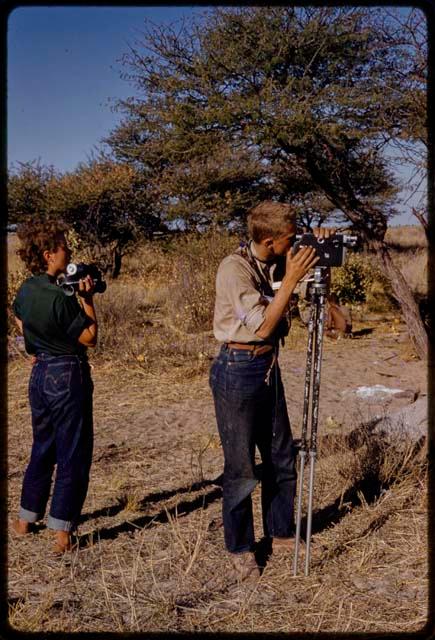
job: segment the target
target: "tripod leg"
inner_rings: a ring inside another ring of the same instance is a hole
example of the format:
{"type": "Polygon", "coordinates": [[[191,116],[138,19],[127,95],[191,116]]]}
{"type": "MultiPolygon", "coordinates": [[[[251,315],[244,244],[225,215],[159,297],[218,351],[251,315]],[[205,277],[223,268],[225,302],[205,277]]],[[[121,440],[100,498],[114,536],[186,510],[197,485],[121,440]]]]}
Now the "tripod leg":
{"type": "Polygon", "coordinates": [[[308,500],[307,515],[307,522],[306,545],[305,572],[305,576],[309,575],[310,556],[311,544],[312,516],[313,497],[314,481],[314,473],[315,467],[316,451],[309,450],[309,455],[310,460],[309,479],[308,500]]]}
{"type": "Polygon", "coordinates": [[[293,570],[293,575],[297,576],[298,559],[300,539],[301,527],[302,505],[303,481],[305,461],[306,454],[306,450],[300,450],[298,455],[299,459],[298,480],[298,492],[297,513],[296,522],[295,545],[294,553],[293,570]]]}
{"type": "Polygon", "coordinates": [[[308,422],[309,407],[311,391],[312,374],[313,364],[313,348],[315,344],[314,338],[316,333],[315,329],[317,324],[317,312],[316,305],[312,303],[309,323],[308,328],[307,353],[304,390],[303,403],[303,413],[301,439],[301,448],[306,447],[308,422]]]}
{"type": "Polygon", "coordinates": [[[325,310],[325,297],[322,293],[317,300],[317,312],[316,316],[317,320],[316,329],[315,354],[314,361],[313,386],[312,409],[311,422],[311,433],[309,454],[310,460],[309,483],[309,492],[307,512],[306,558],[305,561],[305,575],[309,576],[309,571],[311,544],[312,516],[314,483],[314,475],[317,447],[317,435],[318,417],[321,367],[323,340],[323,334],[325,310]]]}
{"type": "Polygon", "coordinates": [[[307,438],[308,418],[310,397],[312,373],[312,359],[314,339],[314,328],[316,325],[316,310],[314,305],[312,305],[308,329],[307,356],[305,378],[303,414],[301,438],[301,445],[298,456],[299,460],[298,479],[298,496],[296,521],[295,544],[293,567],[293,576],[297,575],[298,558],[300,542],[302,507],[303,486],[305,462],[307,446],[307,438]]]}

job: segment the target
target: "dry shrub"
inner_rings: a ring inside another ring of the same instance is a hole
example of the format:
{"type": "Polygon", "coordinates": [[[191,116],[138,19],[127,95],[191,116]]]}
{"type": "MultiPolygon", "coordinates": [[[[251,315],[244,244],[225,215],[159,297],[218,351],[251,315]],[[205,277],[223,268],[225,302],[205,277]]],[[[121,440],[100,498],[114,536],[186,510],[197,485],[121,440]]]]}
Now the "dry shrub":
{"type": "Polygon", "coordinates": [[[12,304],[19,288],[24,281],[30,274],[26,269],[24,264],[18,256],[16,252],[19,247],[19,240],[15,233],[10,233],[7,237],[7,265],[8,269],[7,294],[7,309],[8,331],[8,335],[17,336],[19,333],[13,317],[12,304]]]}
{"type": "Polygon", "coordinates": [[[386,433],[373,433],[371,427],[363,425],[341,441],[337,448],[342,459],[342,463],[338,465],[340,475],[347,482],[356,484],[369,480],[377,482],[381,488],[402,482],[408,478],[421,479],[425,473],[426,466],[424,438],[417,441],[408,434],[404,427],[395,429],[393,435],[386,433]]]}
{"type": "Polygon", "coordinates": [[[364,307],[365,311],[373,313],[390,313],[398,310],[398,305],[392,294],[391,285],[385,277],[380,277],[373,281],[370,288],[367,292],[366,301],[364,307]]]}
{"type": "Polygon", "coordinates": [[[23,263],[19,257],[16,252],[19,247],[19,240],[16,233],[7,233],[7,264],[8,272],[11,273],[22,270],[23,263]]]}
{"type": "Polygon", "coordinates": [[[428,260],[427,249],[417,249],[413,250],[398,252],[396,251],[392,252],[393,260],[400,270],[411,289],[416,296],[426,296],[428,293],[428,260]]]}
{"type": "Polygon", "coordinates": [[[127,283],[120,281],[109,281],[106,291],[100,295],[95,295],[95,303],[99,327],[99,338],[95,353],[102,355],[106,354],[121,357],[131,353],[132,346],[141,341],[145,330],[147,326],[152,326],[155,321],[154,317],[159,307],[158,302],[148,299],[146,290],[138,283],[127,283]]]}
{"type": "Polygon", "coordinates": [[[168,327],[164,316],[167,294],[165,290],[147,291],[141,284],[140,280],[119,281],[110,281],[104,294],[95,296],[97,316],[99,324],[99,339],[94,352],[97,357],[103,360],[123,363],[145,373],[157,375],[170,370],[182,369],[184,376],[195,375],[204,371],[208,366],[215,345],[210,336],[200,334],[186,335],[175,326],[168,327]]]}
{"type": "Polygon", "coordinates": [[[237,248],[238,242],[236,238],[227,234],[215,232],[211,232],[203,235],[191,235],[179,240],[176,246],[176,253],[174,257],[175,272],[173,281],[169,289],[166,307],[169,323],[188,333],[211,330],[214,307],[216,274],[218,266],[221,260],[237,248]]]}
{"type": "Polygon", "coordinates": [[[8,276],[7,303],[8,336],[16,336],[20,335],[16,324],[14,320],[14,316],[12,306],[17,293],[21,285],[30,275],[23,266],[21,268],[18,264],[17,267],[14,271],[10,271],[8,276]]]}
{"type": "MultiPolygon", "coordinates": [[[[385,275],[379,258],[374,255],[364,255],[358,258],[367,262],[367,270],[370,276],[365,289],[366,300],[364,306],[365,310],[371,312],[390,312],[398,309],[398,304],[393,295],[391,283],[385,275]]],[[[416,299],[427,296],[428,288],[428,276],[427,249],[419,248],[398,250],[390,249],[392,260],[400,270],[416,299]]],[[[335,277],[333,273],[333,282],[335,277]]]]}
{"type": "Polygon", "coordinates": [[[141,283],[148,291],[155,290],[165,289],[173,277],[174,269],[172,256],[176,251],[177,240],[175,239],[152,241],[144,241],[132,248],[123,260],[122,272],[121,276],[123,280],[134,280],[141,283]]]}

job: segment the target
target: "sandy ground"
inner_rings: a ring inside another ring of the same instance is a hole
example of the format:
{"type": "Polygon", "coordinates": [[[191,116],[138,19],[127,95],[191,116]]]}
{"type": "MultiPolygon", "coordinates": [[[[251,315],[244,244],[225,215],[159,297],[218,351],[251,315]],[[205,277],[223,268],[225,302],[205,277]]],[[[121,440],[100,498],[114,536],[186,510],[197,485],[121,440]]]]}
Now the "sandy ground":
{"type": "MultiPolygon", "coordinates": [[[[204,631],[410,631],[422,628],[426,614],[425,507],[412,491],[386,491],[385,501],[371,503],[353,501],[346,515],[326,516],[327,508],[339,495],[338,485],[322,483],[322,473],[332,477],[335,472],[320,458],[313,541],[313,567],[311,577],[288,580],[291,559],[269,561],[263,574],[263,588],[246,597],[232,595],[221,525],[221,488],[216,480],[222,472],[222,455],[216,428],[207,372],[186,381],[152,377],[139,369],[94,362],[93,375],[95,386],[95,444],[91,483],[83,514],[80,548],[72,558],[51,558],[48,531],[41,525],[37,534],[23,539],[10,538],[8,582],[12,625],[25,630],[204,631]],[[372,526],[370,551],[355,544],[354,525],[364,539],[372,526]],[[419,534],[419,559],[408,556],[410,540],[419,534]],[[412,507],[414,521],[405,523],[400,513],[412,507]],[[374,521],[386,512],[385,524],[375,527],[374,521]],[[303,604],[306,612],[295,619],[294,613],[303,604]],[[257,603],[255,615],[246,603],[257,603]],[[389,561],[378,559],[394,551],[389,561]],[[402,587],[399,579],[408,571],[402,587]],[[401,603],[397,613],[397,592],[401,603]]],[[[391,327],[391,322],[374,322],[351,340],[325,341],[320,400],[319,435],[345,433],[376,415],[383,415],[427,394],[426,365],[413,357],[404,325],[391,327]]],[[[8,468],[10,520],[16,515],[22,478],[31,445],[30,420],[26,391],[30,364],[16,355],[9,365],[9,455],[8,468]]],[[[303,344],[297,349],[283,348],[280,363],[294,437],[300,436],[306,352],[303,344]]],[[[257,512],[258,539],[261,533],[257,512]]]]}

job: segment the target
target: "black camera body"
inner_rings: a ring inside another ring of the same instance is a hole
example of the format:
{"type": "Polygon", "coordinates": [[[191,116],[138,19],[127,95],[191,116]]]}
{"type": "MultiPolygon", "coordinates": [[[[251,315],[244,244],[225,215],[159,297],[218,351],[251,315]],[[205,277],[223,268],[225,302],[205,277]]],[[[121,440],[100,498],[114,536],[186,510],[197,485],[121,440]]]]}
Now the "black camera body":
{"type": "Polygon", "coordinates": [[[61,274],[57,279],[57,285],[61,287],[65,294],[69,296],[73,295],[79,288],[79,281],[89,275],[95,283],[94,292],[98,293],[102,293],[106,290],[107,285],[103,278],[102,274],[96,265],[92,264],[78,263],[71,263],[67,265],[66,274],[61,274]]]}
{"type": "Polygon", "coordinates": [[[296,241],[292,249],[292,253],[296,254],[298,250],[304,246],[310,246],[316,248],[316,255],[320,257],[315,266],[328,267],[338,267],[344,264],[347,247],[355,247],[359,238],[352,236],[348,236],[340,234],[335,234],[328,238],[319,238],[311,233],[305,233],[296,237],[296,241]]]}

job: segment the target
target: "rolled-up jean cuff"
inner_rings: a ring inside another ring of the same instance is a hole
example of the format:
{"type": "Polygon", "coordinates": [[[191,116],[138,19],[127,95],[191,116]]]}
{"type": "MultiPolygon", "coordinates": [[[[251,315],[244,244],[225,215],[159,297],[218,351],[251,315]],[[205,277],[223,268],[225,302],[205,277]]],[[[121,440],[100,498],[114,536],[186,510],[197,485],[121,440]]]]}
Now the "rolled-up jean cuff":
{"type": "Polygon", "coordinates": [[[71,521],[67,521],[55,518],[49,514],[47,521],[47,528],[58,531],[64,531],[68,532],[72,531],[76,528],[76,524],[71,521]]]}
{"type": "Polygon", "coordinates": [[[19,514],[19,519],[26,521],[30,523],[34,523],[42,519],[43,518],[43,514],[36,513],[28,510],[22,507],[20,507],[19,514]]]}
{"type": "Polygon", "coordinates": [[[227,549],[228,551],[232,556],[237,555],[241,555],[254,552],[254,545],[246,545],[241,548],[236,549],[238,550],[233,550],[231,551],[227,549]]]}

